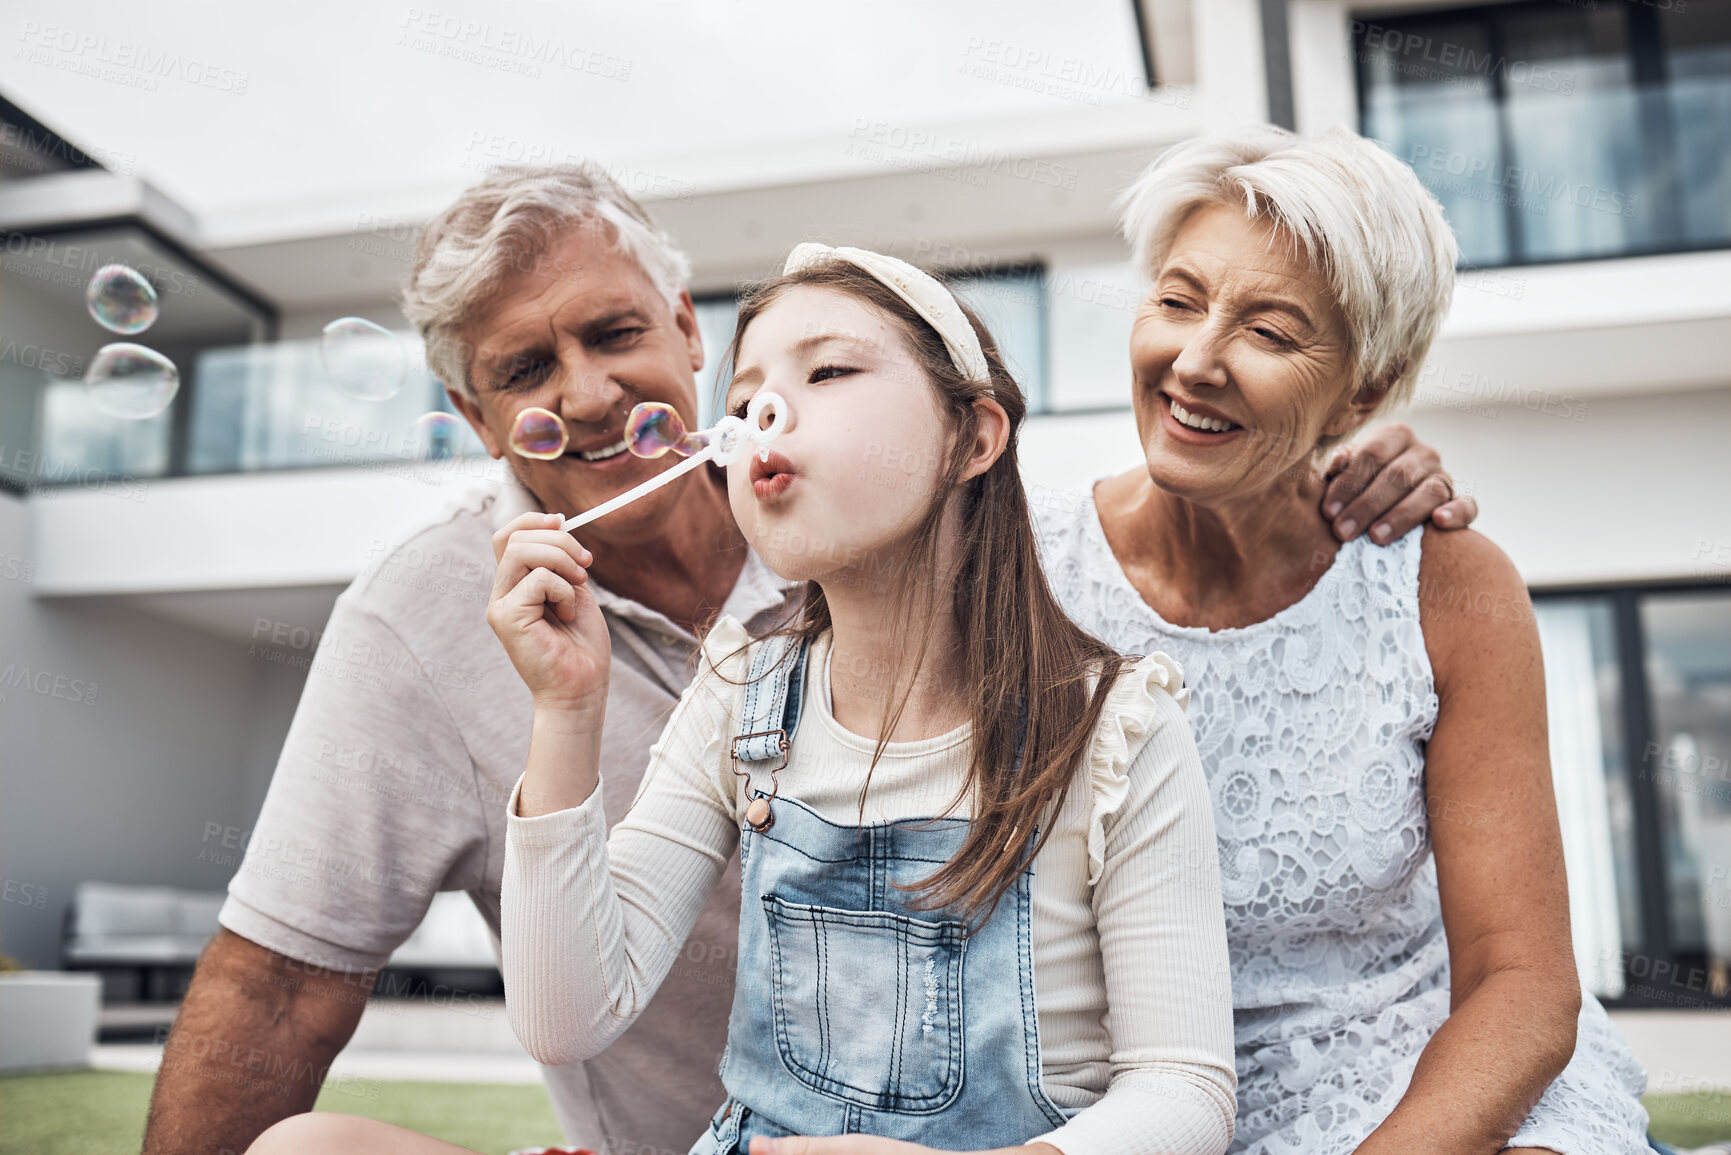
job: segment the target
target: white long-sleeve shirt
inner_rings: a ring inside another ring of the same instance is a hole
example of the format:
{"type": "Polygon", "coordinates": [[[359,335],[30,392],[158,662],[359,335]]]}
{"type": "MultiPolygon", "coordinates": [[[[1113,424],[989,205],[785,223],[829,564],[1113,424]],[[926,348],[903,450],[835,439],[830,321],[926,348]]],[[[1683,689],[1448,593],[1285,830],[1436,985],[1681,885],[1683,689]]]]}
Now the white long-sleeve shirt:
{"type": "MultiPolygon", "coordinates": [[[[1182,705],[1181,673],[1169,659],[1154,653],[1127,667],[1108,696],[1090,753],[1035,863],[1031,892],[1033,963],[1044,1089],[1055,1103],[1081,1112],[1042,1140],[1070,1155],[1223,1152],[1230,1141],[1235,1104],[1230,987],[1211,801],[1182,705]]],[[[750,658],[744,627],[723,616],[704,643],[700,669],[654,748],[633,808],[609,836],[597,792],[577,807],[540,817],[518,817],[516,791],[509,801],[503,899],[503,961],[510,1021],[521,1042],[541,1062],[564,1062],[597,1054],[632,1023],[674,964],[711,887],[735,850],[749,791],[771,783],[737,776],[728,754],[750,658]]],[[[828,634],[813,643],[810,668],[821,692],[808,694],[779,790],[836,823],[860,821],[859,794],[876,740],[842,729],[828,708],[828,634]]],[[[931,738],[888,744],[872,774],[863,819],[868,824],[949,813],[967,773],[970,726],[931,738]]],[[[741,959],[740,967],[767,966],[766,959],[741,959]]]]}

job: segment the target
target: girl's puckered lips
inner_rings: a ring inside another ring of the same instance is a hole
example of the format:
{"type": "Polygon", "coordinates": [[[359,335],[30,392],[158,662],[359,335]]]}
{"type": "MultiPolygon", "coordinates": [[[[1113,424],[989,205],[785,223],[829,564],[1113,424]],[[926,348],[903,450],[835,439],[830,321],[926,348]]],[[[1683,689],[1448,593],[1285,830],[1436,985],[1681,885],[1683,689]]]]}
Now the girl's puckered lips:
{"type": "Polygon", "coordinates": [[[754,485],[759,481],[769,479],[781,474],[792,475],[796,473],[793,463],[784,454],[771,450],[766,459],[756,453],[752,453],[749,458],[749,479],[754,485]]]}
{"type": "Polygon", "coordinates": [[[780,497],[793,484],[796,474],[791,461],[784,455],[772,450],[768,455],[767,460],[754,453],[749,458],[749,478],[755,495],[759,501],[768,501],[780,497]]]}

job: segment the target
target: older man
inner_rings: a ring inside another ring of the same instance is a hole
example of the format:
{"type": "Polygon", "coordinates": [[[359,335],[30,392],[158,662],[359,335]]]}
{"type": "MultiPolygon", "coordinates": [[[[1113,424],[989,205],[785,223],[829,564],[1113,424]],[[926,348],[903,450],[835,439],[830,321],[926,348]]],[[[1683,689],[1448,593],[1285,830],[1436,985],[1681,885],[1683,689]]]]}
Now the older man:
{"type": "MultiPolygon", "coordinates": [[[[596,505],[668,466],[624,452],[622,421],[637,401],[667,401],[695,426],[697,372],[705,364],[682,255],[625,193],[594,167],[501,170],[470,190],[425,229],[403,305],[426,338],[432,367],[491,454],[509,462],[512,479],[465,502],[385,556],[337,600],[250,845],[166,1047],[145,1141],[145,1155],[242,1150],[272,1122],[311,1108],[324,1072],[354,1031],[377,970],[418,924],[437,891],[466,890],[497,937],[506,799],[525,762],[533,704],[484,620],[495,532],[526,509],[572,513],[596,505]],[[515,416],[532,405],[558,413],[571,436],[565,454],[543,461],[509,451],[515,416]],[[412,580],[416,566],[437,569],[440,582],[412,580]]],[[[631,800],[653,742],[687,681],[701,626],[721,609],[760,629],[785,610],[788,590],[749,549],[731,518],[720,471],[699,470],[585,529],[591,587],[609,623],[614,658],[605,741],[604,808],[615,822],[631,800]]],[[[684,1152],[725,1094],[716,1075],[732,994],[739,892],[736,866],[715,893],[677,964],[638,1023],[600,1058],[543,1072],[566,1138],[607,1153],[684,1152]]],[[[1434,511],[1452,527],[1473,519],[1471,499],[1437,507],[1447,488],[1422,483],[1438,471],[1435,455],[1394,425],[1360,448],[1323,500],[1338,524],[1387,515],[1398,535],[1434,511]]]]}

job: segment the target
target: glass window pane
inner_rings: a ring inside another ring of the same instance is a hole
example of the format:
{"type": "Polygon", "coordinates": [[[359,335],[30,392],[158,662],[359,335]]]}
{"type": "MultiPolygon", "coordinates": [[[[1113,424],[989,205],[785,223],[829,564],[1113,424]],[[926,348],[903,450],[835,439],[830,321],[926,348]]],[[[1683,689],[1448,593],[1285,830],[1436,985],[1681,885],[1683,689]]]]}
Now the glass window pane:
{"type": "Polygon", "coordinates": [[[1706,955],[1721,968],[1731,965],[1731,767],[1731,593],[1652,594],[1641,599],[1641,619],[1646,641],[1645,668],[1651,697],[1653,736],[1642,761],[1654,780],[1660,807],[1663,851],[1674,950],[1680,955],[1706,955]]]}
{"type": "Polygon", "coordinates": [[[1544,654],[1551,766],[1566,859],[1576,956],[1583,983],[1596,994],[1613,998],[1624,993],[1623,954],[1641,944],[1632,792],[1622,724],[1622,687],[1611,605],[1606,598],[1541,598],[1534,603],[1544,654]]]}
{"type": "Polygon", "coordinates": [[[977,313],[995,339],[1007,367],[1024,392],[1030,413],[1046,409],[1046,374],[1045,281],[1043,270],[1036,267],[953,276],[949,283],[958,296],[977,313]]]}
{"type": "Polygon", "coordinates": [[[1507,216],[1511,195],[1500,179],[1506,168],[1499,132],[1489,25],[1477,15],[1363,24],[1357,47],[1364,134],[1382,142],[1411,166],[1442,204],[1460,245],[1462,261],[1468,265],[1498,265],[1513,258],[1507,216]]]}
{"type": "Polygon", "coordinates": [[[1694,0],[1686,5],[1516,3],[1354,22],[1363,133],[1384,142],[1413,168],[1444,205],[1467,266],[1592,258],[1731,244],[1731,0],[1694,0]]]}
{"type": "Polygon", "coordinates": [[[1687,19],[1671,19],[1668,12],[1660,23],[1665,45],[1671,123],[1677,136],[1674,153],[1682,205],[1682,227],[1687,240],[1697,242],[1731,237],[1731,0],[1694,0],[1682,14],[1687,19]]]}
{"type": "Polygon", "coordinates": [[[1126,409],[1132,404],[1128,350],[1134,320],[1146,289],[1126,261],[1069,266],[1054,270],[1048,277],[1048,295],[1051,374],[1047,391],[1047,410],[1054,412],[1093,409],[1126,409]]]}
{"type": "Polygon", "coordinates": [[[486,458],[483,448],[466,424],[434,443],[425,443],[416,422],[429,411],[450,409],[443,389],[426,368],[419,335],[408,330],[397,334],[409,355],[410,370],[399,392],[383,400],[361,400],[337,390],[322,367],[317,339],[214,349],[198,355],[198,379],[188,431],[187,472],[193,474],[243,472],[297,468],[381,465],[447,456],[486,458]]]}
{"type": "Polygon", "coordinates": [[[700,427],[712,425],[720,416],[720,408],[732,370],[730,364],[726,363],[726,353],[733,339],[737,320],[737,298],[732,295],[707,297],[695,301],[695,311],[705,357],[704,366],[696,375],[699,412],[698,422],[700,427]]]}
{"type": "Polygon", "coordinates": [[[49,377],[42,388],[40,421],[41,483],[92,485],[103,479],[159,477],[168,472],[174,406],[153,417],[141,420],[118,418],[96,408],[82,382],[49,377]]]}

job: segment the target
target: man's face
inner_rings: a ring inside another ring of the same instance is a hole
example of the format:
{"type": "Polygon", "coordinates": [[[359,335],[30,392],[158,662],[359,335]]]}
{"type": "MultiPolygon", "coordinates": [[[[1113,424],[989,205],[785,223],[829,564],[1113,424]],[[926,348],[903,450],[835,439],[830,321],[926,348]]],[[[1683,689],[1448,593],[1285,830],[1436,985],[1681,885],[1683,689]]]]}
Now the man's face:
{"type": "MultiPolygon", "coordinates": [[[[660,401],[674,406],[689,429],[698,427],[694,373],[703,366],[703,353],[690,296],[683,293],[674,311],[635,261],[617,250],[600,226],[580,226],[570,231],[528,268],[512,275],[461,331],[476,401],[452,396],[493,457],[503,457],[548,512],[571,514],[593,507],[677,463],[675,455],[646,460],[626,452],[622,441],[625,417],[639,401],[660,401]],[[533,406],[550,410],[564,420],[569,440],[566,453],[550,461],[528,458],[511,449],[511,430],[520,411],[533,406]]],[[[651,535],[689,478],[683,478],[597,522],[589,536],[616,542],[651,535]]]]}

